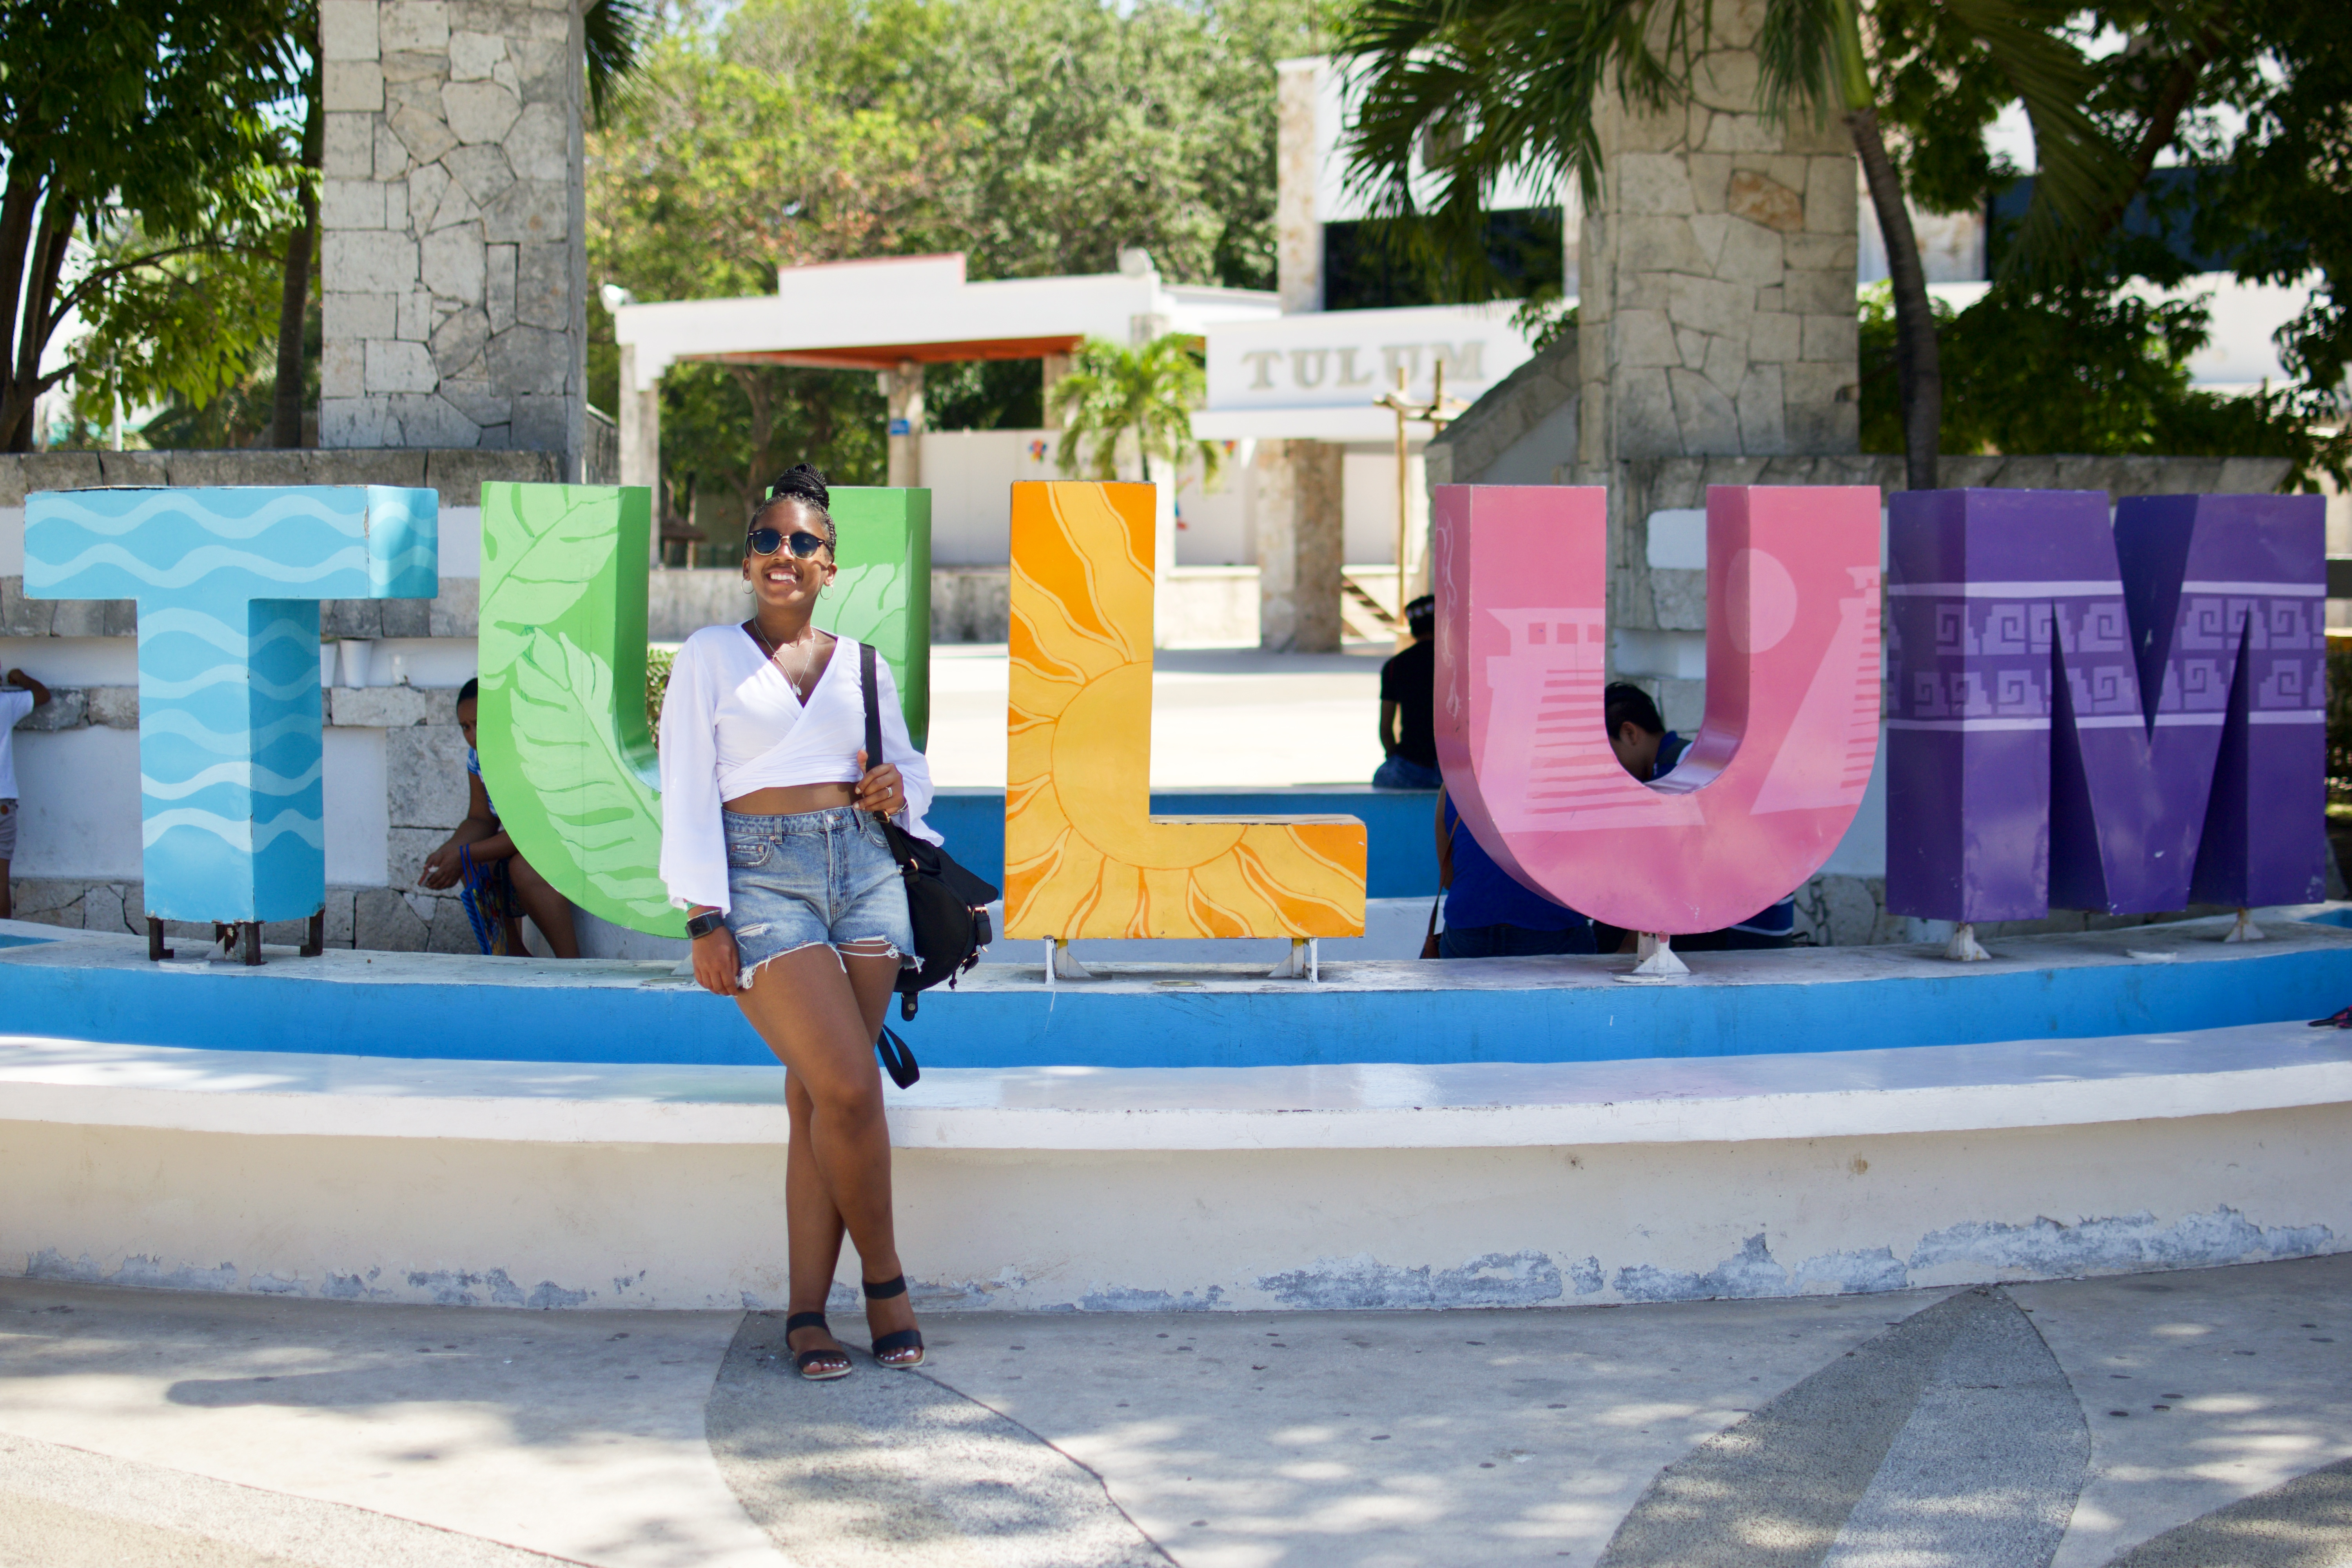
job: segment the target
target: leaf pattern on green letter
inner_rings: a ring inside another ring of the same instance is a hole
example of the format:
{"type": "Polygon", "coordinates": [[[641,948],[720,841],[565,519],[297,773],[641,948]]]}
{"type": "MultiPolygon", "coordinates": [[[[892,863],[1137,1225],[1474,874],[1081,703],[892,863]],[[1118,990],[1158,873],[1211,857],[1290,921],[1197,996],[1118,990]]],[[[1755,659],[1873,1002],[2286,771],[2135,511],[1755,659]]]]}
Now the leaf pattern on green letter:
{"type": "Polygon", "coordinates": [[[537,804],[565,843],[598,899],[625,908],[635,929],[655,931],[683,923],[656,872],[661,829],[658,792],[654,777],[617,746],[613,724],[581,724],[578,715],[614,713],[623,691],[609,663],[562,635],[535,632],[522,658],[514,662],[509,714],[509,734],[526,772],[537,782],[537,804]]]}
{"type": "MultiPolygon", "coordinates": [[[[482,488],[479,750],[484,780],[507,831],[528,861],[578,906],[608,921],[655,935],[683,936],[683,913],[671,908],[658,873],[661,830],[657,765],[646,720],[646,584],[651,493],[643,488],[487,483],[482,488]]],[[[890,663],[914,744],[923,746],[928,715],[929,492],[844,488],[834,492],[842,572],[821,603],[819,625],[873,645],[890,663]]]]}
{"type": "Polygon", "coordinates": [[[658,873],[661,824],[656,763],[644,715],[646,576],[650,522],[649,492],[641,488],[487,484],[483,488],[483,563],[479,643],[481,691],[478,731],[484,779],[506,829],[526,859],[577,906],[608,921],[652,934],[682,937],[684,914],[671,908],[658,873]]]}

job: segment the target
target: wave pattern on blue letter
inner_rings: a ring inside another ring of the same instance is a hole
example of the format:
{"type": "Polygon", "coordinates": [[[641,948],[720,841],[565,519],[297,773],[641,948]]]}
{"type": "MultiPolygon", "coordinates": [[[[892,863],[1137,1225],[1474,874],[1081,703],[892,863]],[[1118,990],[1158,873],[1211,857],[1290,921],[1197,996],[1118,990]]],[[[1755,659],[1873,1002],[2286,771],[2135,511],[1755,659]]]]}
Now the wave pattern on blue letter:
{"type": "Polygon", "coordinates": [[[320,910],[324,895],[320,598],[433,597],[437,592],[437,498],[435,492],[380,486],[45,491],[26,498],[26,594],[45,598],[134,598],[138,601],[143,871],[147,913],[173,920],[239,921],[301,919],[320,910]]]}

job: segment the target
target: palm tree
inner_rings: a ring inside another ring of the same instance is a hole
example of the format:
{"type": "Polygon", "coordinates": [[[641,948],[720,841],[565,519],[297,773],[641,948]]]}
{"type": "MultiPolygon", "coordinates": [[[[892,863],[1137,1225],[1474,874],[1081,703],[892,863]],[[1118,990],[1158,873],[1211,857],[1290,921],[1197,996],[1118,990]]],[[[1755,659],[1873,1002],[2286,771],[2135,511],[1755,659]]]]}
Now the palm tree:
{"type": "Polygon", "coordinates": [[[1055,460],[1066,473],[1090,469],[1098,480],[1117,479],[1122,441],[1132,437],[1145,483],[1151,482],[1151,460],[1157,457],[1173,468],[1189,453],[1198,454],[1209,477],[1216,475],[1221,454],[1214,443],[1193,439],[1190,415],[1204,395],[1204,372],[1193,339],[1170,332],[1139,347],[1127,347],[1102,338],[1087,338],[1075,355],[1073,369],[1054,384],[1050,403],[1065,431],[1055,460]]]}
{"type": "MultiPolygon", "coordinates": [[[[1596,98],[1606,83],[1632,104],[1654,109],[1692,97],[1691,75],[1708,46],[1713,0],[1366,0],[1342,36],[1342,51],[1359,58],[1363,92],[1352,133],[1349,177],[1391,215],[1422,216],[1426,241],[1459,258],[1474,251],[1487,195],[1501,174],[1517,168],[1558,180],[1575,174],[1591,202],[1598,198],[1601,153],[1593,127],[1596,98]],[[1418,163],[1436,182],[1435,202],[1418,215],[1412,185],[1418,163]]],[[[2003,266],[2021,272],[2056,266],[2114,225],[2153,159],[2147,138],[2169,141],[2179,110],[2147,127],[2140,158],[2126,157],[2084,107],[2098,88],[2098,71],[2062,29],[2079,7],[2061,0],[1901,0],[1906,28],[1995,66],[2029,114],[2041,171],[2021,242],[2003,266]]],[[[1886,145],[1861,0],[1767,0],[1757,51],[1762,109],[1781,123],[1836,113],[1852,134],[1886,247],[1897,321],[1897,363],[1909,488],[1936,487],[1942,396],[1936,327],[1901,176],[1886,145]]],[[[2159,0],[2195,37],[2210,36],[2219,0],[2159,0]]]]}

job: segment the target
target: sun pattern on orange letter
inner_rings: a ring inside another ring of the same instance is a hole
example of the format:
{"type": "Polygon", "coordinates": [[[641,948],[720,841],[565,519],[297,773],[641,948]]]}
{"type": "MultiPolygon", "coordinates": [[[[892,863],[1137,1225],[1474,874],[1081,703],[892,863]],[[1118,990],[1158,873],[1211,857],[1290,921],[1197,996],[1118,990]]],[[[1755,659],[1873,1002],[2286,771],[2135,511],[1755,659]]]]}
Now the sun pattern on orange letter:
{"type": "Polygon", "coordinates": [[[1364,823],[1349,816],[1152,817],[1149,792],[1155,496],[1149,485],[1023,481],[1013,486],[1005,929],[1007,937],[1114,938],[1224,938],[1360,935],[1364,926],[1367,843],[1364,823]]]}

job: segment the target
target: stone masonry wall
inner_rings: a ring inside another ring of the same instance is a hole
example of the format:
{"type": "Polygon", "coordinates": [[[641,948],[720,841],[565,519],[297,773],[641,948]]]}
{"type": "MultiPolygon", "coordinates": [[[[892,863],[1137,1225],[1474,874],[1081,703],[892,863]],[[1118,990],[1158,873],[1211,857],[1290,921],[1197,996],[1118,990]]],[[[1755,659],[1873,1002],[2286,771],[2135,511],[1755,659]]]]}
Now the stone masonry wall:
{"type": "Polygon", "coordinates": [[[589,444],[584,401],[585,290],[582,24],[572,0],[321,0],[320,30],[326,125],[321,214],[324,342],[320,437],[322,447],[505,447],[561,453],[573,479],[589,444]]]}
{"type": "Polygon", "coordinates": [[[1592,470],[1620,460],[1672,456],[1852,452],[1858,439],[1855,158],[1842,127],[1776,126],[1758,110],[1758,64],[1753,46],[1766,9],[1763,0],[1728,0],[1713,7],[1711,47],[1697,63],[1690,100],[1654,113],[1606,95],[1595,124],[1604,157],[1603,198],[1584,216],[1580,324],[1582,395],[1580,465],[1592,470]]]}

